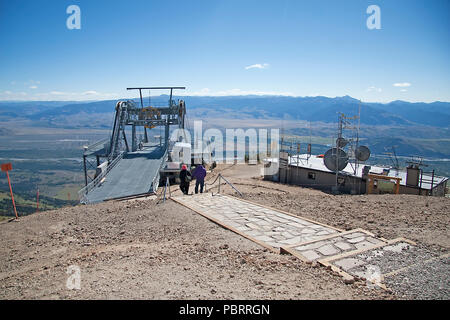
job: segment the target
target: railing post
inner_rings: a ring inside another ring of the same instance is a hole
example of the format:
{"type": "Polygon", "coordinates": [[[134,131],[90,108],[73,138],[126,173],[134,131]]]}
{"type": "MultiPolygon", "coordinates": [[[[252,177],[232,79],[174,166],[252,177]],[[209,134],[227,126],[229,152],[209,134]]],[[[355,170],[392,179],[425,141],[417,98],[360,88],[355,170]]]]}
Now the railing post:
{"type": "Polygon", "coordinates": [[[222,177],[225,182],[233,188],[231,189],[233,189],[242,197],[243,197],[242,193],[233,186],[233,184],[232,184],[224,177],[222,177]]]}
{"type": "Polygon", "coordinates": [[[434,176],[435,172],[433,168],[432,174],[431,183],[430,193],[432,197],[433,196],[433,192],[434,180],[434,176]]]}
{"type": "Polygon", "coordinates": [[[218,193],[220,193],[221,181],[221,174],[219,174],[219,182],[218,193]]]}
{"type": "Polygon", "coordinates": [[[170,187],[169,178],[167,175],[166,180],[164,191],[163,203],[165,203],[166,197],[166,192],[168,186],[169,188],[169,197],[170,195],[170,187]]]}

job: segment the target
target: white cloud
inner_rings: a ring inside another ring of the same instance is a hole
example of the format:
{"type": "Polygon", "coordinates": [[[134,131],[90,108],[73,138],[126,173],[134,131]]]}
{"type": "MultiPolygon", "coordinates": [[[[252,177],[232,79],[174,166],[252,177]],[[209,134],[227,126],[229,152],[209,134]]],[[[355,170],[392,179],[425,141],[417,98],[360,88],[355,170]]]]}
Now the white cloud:
{"type": "Polygon", "coordinates": [[[255,64],[245,67],[246,70],[253,69],[265,69],[269,67],[269,64],[265,63],[263,64],[255,64]]]}
{"type": "Polygon", "coordinates": [[[33,85],[28,88],[32,89],[37,89],[38,87],[34,85],[33,85]]]}
{"type": "Polygon", "coordinates": [[[403,83],[394,83],[393,86],[396,87],[410,87],[411,85],[411,83],[405,82],[403,83]]]}
{"type": "Polygon", "coordinates": [[[57,91],[52,91],[51,90],[50,95],[66,95],[70,93],[57,91]]]}
{"type": "Polygon", "coordinates": [[[212,93],[210,89],[208,88],[204,88],[200,90],[200,91],[192,93],[192,95],[205,96],[211,95],[212,93]]]}
{"type": "Polygon", "coordinates": [[[370,92],[374,91],[378,92],[382,92],[382,89],[380,88],[374,87],[376,86],[372,86],[370,87],[365,91],[370,92]]]}
{"type": "Polygon", "coordinates": [[[403,92],[407,92],[409,90],[405,89],[401,89],[400,91],[403,92]]]}
{"type": "Polygon", "coordinates": [[[33,86],[37,84],[40,84],[40,81],[30,80],[26,82],[25,81],[24,85],[29,86],[33,86]]]}
{"type": "Polygon", "coordinates": [[[92,91],[86,91],[81,94],[83,95],[96,95],[100,94],[96,91],[90,90],[92,91]]]}
{"type": "Polygon", "coordinates": [[[53,90],[55,91],[35,93],[28,94],[25,92],[14,92],[8,91],[0,92],[0,100],[18,100],[41,101],[50,101],[54,100],[63,101],[72,101],[95,100],[102,100],[115,99],[122,98],[116,93],[103,93],[96,91],[92,90],[81,92],[67,92],[59,91],[53,90]]]}

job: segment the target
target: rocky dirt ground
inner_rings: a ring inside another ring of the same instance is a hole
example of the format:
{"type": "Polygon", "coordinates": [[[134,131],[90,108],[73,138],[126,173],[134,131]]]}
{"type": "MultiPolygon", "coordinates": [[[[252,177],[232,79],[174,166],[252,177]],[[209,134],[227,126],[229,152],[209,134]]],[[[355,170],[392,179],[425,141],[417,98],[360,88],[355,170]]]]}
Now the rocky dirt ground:
{"type": "MultiPolygon", "coordinates": [[[[82,205],[44,212],[21,218],[19,222],[1,222],[0,227],[1,244],[0,251],[0,299],[397,299],[396,295],[366,286],[364,282],[345,284],[341,278],[320,266],[308,265],[291,256],[274,254],[252,242],[217,225],[197,214],[171,201],[164,203],[158,198],[138,201],[110,202],[87,206],[82,205]],[[68,267],[74,265],[80,268],[81,290],[70,290],[66,287],[68,267]]],[[[220,167],[207,177],[211,183],[219,171],[243,192],[246,199],[281,209],[334,226],[346,229],[361,227],[387,238],[402,236],[415,240],[441,251],[448,249],[449,199],[408,196],[333,196],[317,191],[263,181],[259,177],[259,166],[234,165],[220,167]]],[[[232,194],[231,188],[224,186],[223,191],[232,194]]],[[[171,190],[180,193],[175,185],[171,190]]]]}

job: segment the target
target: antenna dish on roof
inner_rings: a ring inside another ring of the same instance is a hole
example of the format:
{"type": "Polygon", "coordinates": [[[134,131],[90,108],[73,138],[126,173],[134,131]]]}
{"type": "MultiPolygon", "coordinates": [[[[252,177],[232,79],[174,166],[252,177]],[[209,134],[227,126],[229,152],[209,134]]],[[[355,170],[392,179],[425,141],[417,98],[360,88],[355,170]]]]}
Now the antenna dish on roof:
{"type": "Polygon", "coordinates": [[[349,141],[344,138],[340,137],[336,139],[336,144],[337,148],[342,148],[346,146],[347,145],[349,141]]]}
{"type": "Polygon", "coordinates": [[[358,146],[355,151],[355,156],[357,160],[361,161],[365,161],[369,159],[371,153],[369,148],[365,146],[358,146]]]}
{"type": "Polygon", "coordinates": [[[349,159],[347,153],[343,150],[339,148],[332,148],[327,151],[324,156],[324,165],[331,171],[337,171],[335,170],[341,171],[347,166],[349,159]]]}

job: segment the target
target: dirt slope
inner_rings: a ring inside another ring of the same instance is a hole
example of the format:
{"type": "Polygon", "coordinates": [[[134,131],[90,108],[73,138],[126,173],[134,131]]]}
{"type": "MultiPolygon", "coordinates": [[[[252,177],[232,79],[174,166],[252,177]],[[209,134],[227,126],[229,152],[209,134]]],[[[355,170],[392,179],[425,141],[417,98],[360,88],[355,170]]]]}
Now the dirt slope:
{"type": "MultiPolygon", "coordinates": [[[[368,288],[364,283],[344,284],[340,278],[324,268],[307,265],[292,257],[274,254],[246,239],[220,227],[197,214],[171,201],[164,204],[156,200],[112,202],[89,206],[80,206],[36,214],[22,218],[20,222],[0,223],[0,237],[3,244],[0,249],[0,299],[277,299],[396,299],[394,295],[368,288]],[[81,290],[66,289],[67,267],[77,265],[81,272],[81,290]]],[[[263,181],[258,178],[260,167],[238,166],[223,166],[207,176],[211,183],[220,171],[243,192],[246,199],[281,209],[337,227],[348,229],[361,227],[387,238],[403,236],[442,251],[448,250],[450,244],[448,231],[450,199],[412,196],[331,196],[318,191],[263,181]]],[[[224,186],[222,192],[233,194],[231,188],[224,186]]],[[[179,194],[178,187],[172,186],[172,192],[179,194]]]]}
{"type": "Polygon", "coordinates": [[[291,257],[274,254],[245,239],[170,201],[156,206],[155,199],[136,202],[112,202],[89,206],[80,206],[45,212],[25,217],[18,222],[0,224],[2,246],[0,250],[0,299],[221,299],[392,299],[391,295],[367,288],[364,284],[346,285],[342,280],[325,269],[306,265],[291,257]],[[81,290],[70,290],[66,289],[67,269],[71,265],[77,265],[81,272],[81,290]]]}

